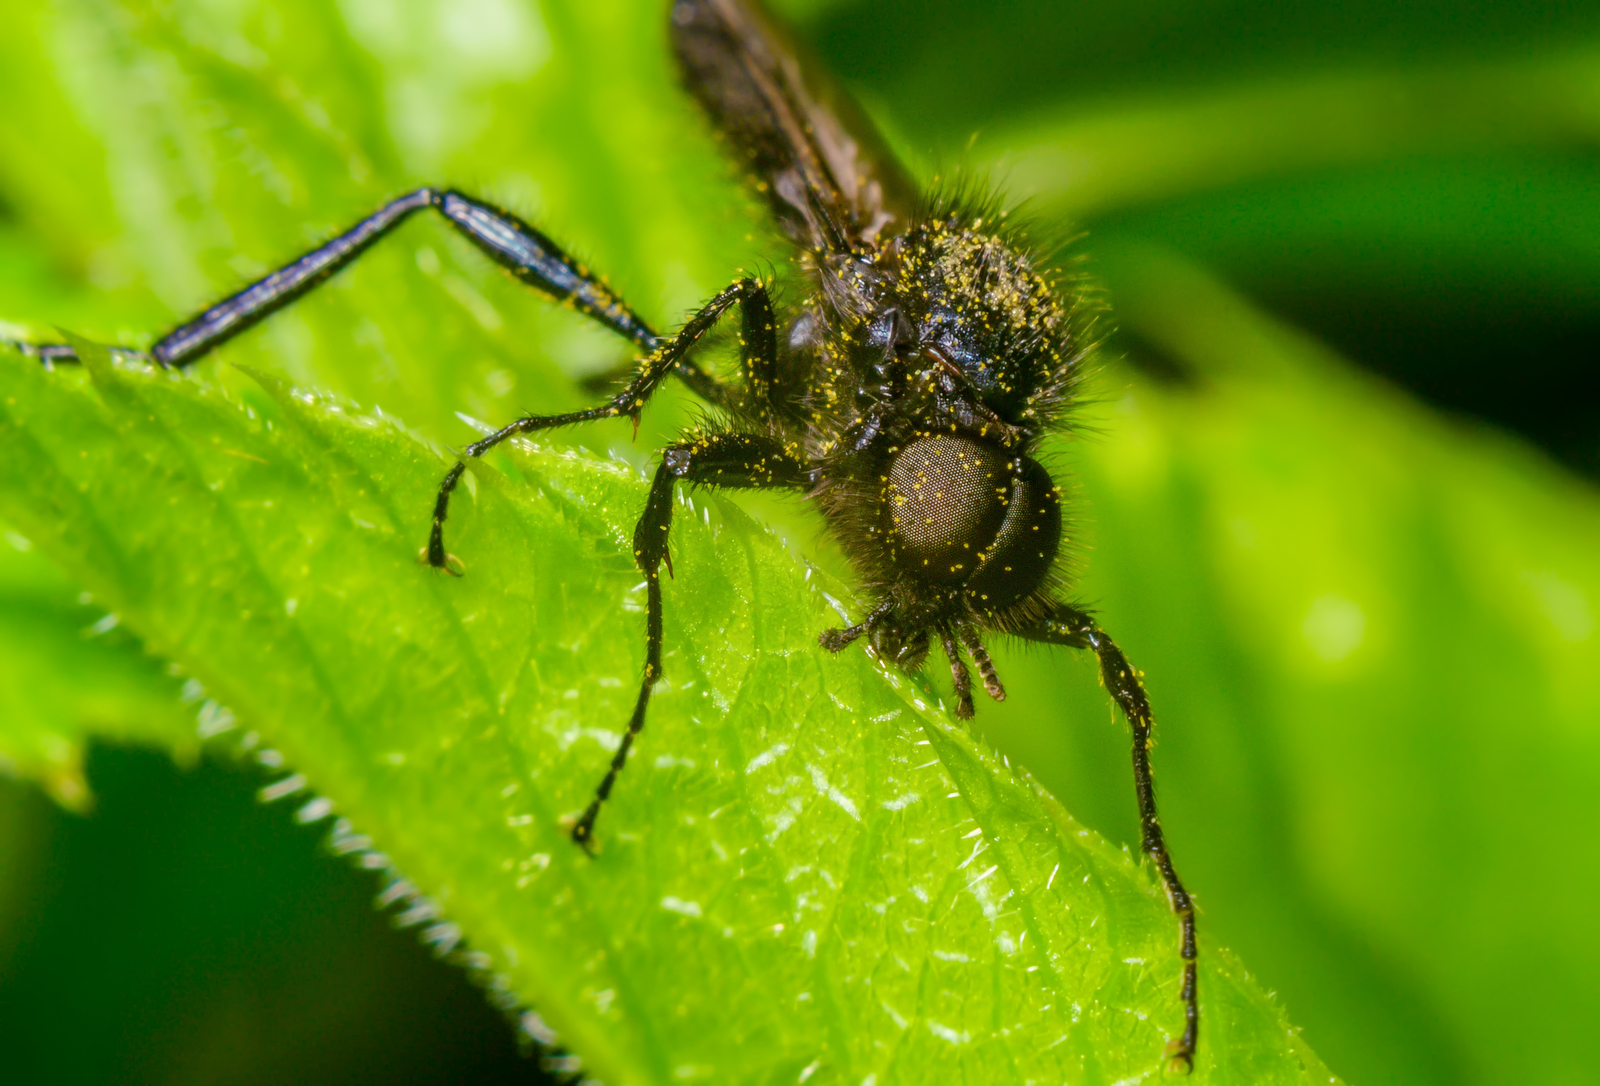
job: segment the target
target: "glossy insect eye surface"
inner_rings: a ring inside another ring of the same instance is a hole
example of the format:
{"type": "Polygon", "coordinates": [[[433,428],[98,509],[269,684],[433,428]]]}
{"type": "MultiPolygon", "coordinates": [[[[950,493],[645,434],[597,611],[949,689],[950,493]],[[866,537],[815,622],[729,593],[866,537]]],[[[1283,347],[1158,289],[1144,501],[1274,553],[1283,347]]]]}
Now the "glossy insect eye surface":
{"type": "Polygon", "coordinates": [[[971,436],[936,434],[915,438],[895,455],[887,475],[884,498],[891,552],[901,569],[939,587],[964,587],[974,606],[983,611],[1001,610],[1030,595],[1042,584],[1060,547],[1061,511],[1056,490],[1042,466],[1032,459],[971,436]]]}
{"type": "Polygon", "coordinates": [[[979,612],[1004,611],[1032,595],[1045,584],[1061,546],[1063,521],[1059,491],[1042,465],[1027,456],[1019,456],[1014,459],[1015,471],[1011,481],[1011,500],[997,536],[985,552],[978,568],[965,585],[969,602],[979,612]]]}
{"type": "Polygon", "coordinates": [[[939,586],[964,583],[977,567],[983,551],[997,538],[1010,502],[1014,459],[996,445],[968,437],[940,434],[913,439],[894,457],[887,477],[886,495],[889,535],[896,560],[903,569],[939,586]]]}

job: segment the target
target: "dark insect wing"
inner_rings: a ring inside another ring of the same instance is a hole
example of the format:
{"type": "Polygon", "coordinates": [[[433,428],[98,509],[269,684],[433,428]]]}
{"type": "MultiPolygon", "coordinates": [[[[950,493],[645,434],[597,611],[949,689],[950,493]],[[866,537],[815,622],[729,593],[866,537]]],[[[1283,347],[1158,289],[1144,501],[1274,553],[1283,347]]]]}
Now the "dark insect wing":
{"type": "Polygon", "coordinates": [[[688,88],[753,172],[782,225],[799,245],[817,252],[848,253],[871,245],[885,228],[904,229],[917,205],[917,187],[885,148],[880,137],[843,92],[823,76],[820,65],[801,65],[798,50],[762,11],[742,0],[677,0],[671,14],[671,39],[688,88]]]}

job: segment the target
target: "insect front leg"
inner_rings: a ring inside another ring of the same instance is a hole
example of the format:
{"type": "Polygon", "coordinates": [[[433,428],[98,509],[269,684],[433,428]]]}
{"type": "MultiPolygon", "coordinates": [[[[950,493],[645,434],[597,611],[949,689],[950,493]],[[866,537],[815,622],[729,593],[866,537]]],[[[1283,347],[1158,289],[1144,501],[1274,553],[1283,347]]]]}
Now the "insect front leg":
{"type": "Polygon", "coordinates": [[[805,464],[789,455],[779,443],[769,438],[723,432],[667,447],[652,483],[644,511],[634,531],[634,559],[646,576],[647,600],[646,659],[638,697],[626,732],[592,800],[571,831],[574,842],[589,850],[595,821],[626,762],[634,740],[642,728],[653,687],[662,675],[662,600],[659,576],[663,561],[672,572],[668,548],[674,487],[679,483],[738,488],[803,488],[808,484],[805,464]]]}
{"type": "Polygon", "coordinates": [[[1186,1024],[1181,1036],[1168,1042],[1167,1053],[1171,1070],[1185,1072],[1191,1071],[1198,1033],[1197,956],[1195,913],[1191,898],[1179,879],[1167,848],[1157,811],[1150,760],[1153,743],[1153,719],[1148,698],[1137,674],[1120,649],[1087,613],[1060,605],[1054,613],[1031,627],[1016,632],[1024,638],[1092,650],[1097,655],[1103,684],[1126,716],[1132,731],[1132,764],[1141,825],[1142,851],[1152,859],[1180,928],[1180,955],[1183,965],[1181,996],[1186,1024]]]}

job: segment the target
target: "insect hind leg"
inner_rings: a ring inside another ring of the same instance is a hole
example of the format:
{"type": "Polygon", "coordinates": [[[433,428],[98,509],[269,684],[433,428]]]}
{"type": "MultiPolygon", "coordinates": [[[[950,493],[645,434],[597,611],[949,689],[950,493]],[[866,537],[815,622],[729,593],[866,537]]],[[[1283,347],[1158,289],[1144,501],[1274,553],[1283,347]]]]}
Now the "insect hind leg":
{"type": "MultiPolygon", "coordinates": [[[[48,369],[59,363],[75,363],[79,361],[75,348],[69,344],[37,343],[0,337],[0,345],[12,347],[25,357],[37,359],[48,369]]],[[[114,357],[128,360],[149,361],[149,356],[147,352],[129,348],[107,347],[107,351],[114,357]]]]}
{"type": "MultiPolygon", "coordinates": [[[[170,369],[189,365],[327,281],[420,210],[433,209],[479,249],[521,281],[557,299],[570,302],[576,309],[643,347],[655,344],[656,334],[599,280],[537,230],[505,211],[452,190],[422,187],[391,200],[346,230],[209,307],[162,335],[146,352],[128,352],[170,369]]],[[[77,361],[76,352],[67,344],[20,345],[25,353],[53,362],[77,361]]]]}

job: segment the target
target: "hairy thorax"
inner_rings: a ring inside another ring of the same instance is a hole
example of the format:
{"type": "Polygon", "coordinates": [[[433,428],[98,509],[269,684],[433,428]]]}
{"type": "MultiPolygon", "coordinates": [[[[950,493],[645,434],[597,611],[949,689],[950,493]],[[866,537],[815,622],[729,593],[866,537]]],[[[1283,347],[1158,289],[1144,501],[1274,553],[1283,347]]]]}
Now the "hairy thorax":
{"type": "Polygon", "coordinates": [[[972,618],[1004,628],[1024,620],[1051,585],[1062,542],[1061,493],[1033,455],[1040,437],[1059,421],[1076,377],[1079,353],[1061,299],[1024,249],[977,218],[950,214],[923,222],[877,248],[816,268],[817,296],[798,328],[811,338],[813,380],[806,408],[809,458],[822,467],[815,497],[870,591],[900,614],[890,654],[906,662],[924,652],[928,630],[972,618]]]}

